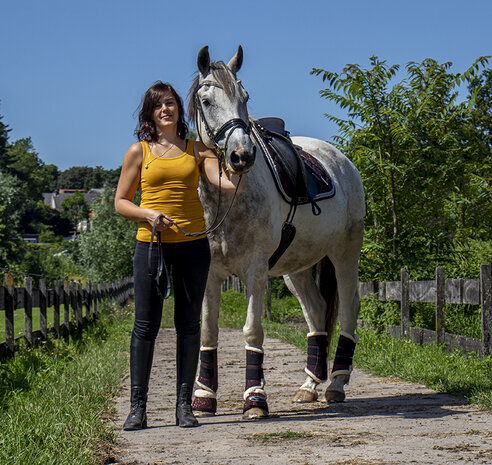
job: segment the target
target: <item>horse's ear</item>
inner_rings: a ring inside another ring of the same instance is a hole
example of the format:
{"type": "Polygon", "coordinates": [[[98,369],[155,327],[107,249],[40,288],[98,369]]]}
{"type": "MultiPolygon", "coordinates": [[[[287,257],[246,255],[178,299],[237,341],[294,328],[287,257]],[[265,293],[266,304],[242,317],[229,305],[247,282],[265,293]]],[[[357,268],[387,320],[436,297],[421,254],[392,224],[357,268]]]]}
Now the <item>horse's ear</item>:
{"type": "Polygon", "coordinates": [[[198,68],[200,72],[203,76],[207,75],[209,73],[210,65],[210,57],[208,49],[208,46],[205,46],[199,51],[197,61],[198,68]]]}
{"type": "Polygon", "coordinates": [[[232,57],[228,64],[228,68],[232,71],[235,76],[237,72],[241,67],[243,60],[243,50],[241,45],[238,45],[238,50],[234,57],[232,57]]]}

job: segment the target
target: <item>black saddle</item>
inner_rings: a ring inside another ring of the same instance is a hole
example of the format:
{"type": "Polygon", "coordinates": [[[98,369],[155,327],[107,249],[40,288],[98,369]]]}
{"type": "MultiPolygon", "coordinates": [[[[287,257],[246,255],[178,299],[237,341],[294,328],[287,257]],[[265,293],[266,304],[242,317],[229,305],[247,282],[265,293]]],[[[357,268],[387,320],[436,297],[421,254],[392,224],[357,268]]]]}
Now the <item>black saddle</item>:
{"type": "Polygon", "coordinates": [[[290,209],[282,228],[281,241],[277,249],[269,259],[269,269],[273,267],[292,242],[297,231],[292,223],[298,204],[311,203],[313,215],[318,215],[322,212],[317,201],[323,199],[333,197],[335,193],[335,187],[328,173],[317,159],[293,144],[285,127],[284,121],[279,118],[270,117],[252,121],[252,131],[255,142],[264,155],[280,194],[286,202],[290,205],[290,209]]]}
{"type": "Polygon", "coordinates": [[[253,122],[253,131],[257,144],[261,148],[280,194],[287,203],[299,205],[311,203],[313,207],[313,214],[319,214],[321,210],[317,203],[321,199],[333,197],[335,193],[334,185],[328,173],[317,159],[293,144],[289,136],[289,132],[285,130],[284,122],[281,118],[260,118],[253,122]]]}

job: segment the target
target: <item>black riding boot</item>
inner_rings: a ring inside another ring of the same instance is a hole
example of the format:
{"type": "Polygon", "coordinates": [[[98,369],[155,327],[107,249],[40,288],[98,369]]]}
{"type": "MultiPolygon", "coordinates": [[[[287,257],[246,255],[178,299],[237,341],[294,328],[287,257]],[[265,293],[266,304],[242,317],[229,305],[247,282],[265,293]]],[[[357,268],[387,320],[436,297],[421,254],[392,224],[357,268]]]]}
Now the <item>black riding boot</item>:
{"type": "Polygon", "coordinates": [[[200,343],[200,334],[198,333],[193,335],[177,336],[177,392],[176,415],[176,425],[183,427],[194,427],[200,425],[194,416],[192,411],[191,404],[192,392],[194,384],[198,362],[200,343]]]}
{"type": "Polygon", "coordinates": [[[131,342],[130,353],[131,392],[131,407],[130,412],[123,426],[123,430],[139,430],[147,427],[147,421],[146,408],[148,387],[153,356],[154,346],[154,341],[149,341],[140,339],[133,334],[131,342]]]}

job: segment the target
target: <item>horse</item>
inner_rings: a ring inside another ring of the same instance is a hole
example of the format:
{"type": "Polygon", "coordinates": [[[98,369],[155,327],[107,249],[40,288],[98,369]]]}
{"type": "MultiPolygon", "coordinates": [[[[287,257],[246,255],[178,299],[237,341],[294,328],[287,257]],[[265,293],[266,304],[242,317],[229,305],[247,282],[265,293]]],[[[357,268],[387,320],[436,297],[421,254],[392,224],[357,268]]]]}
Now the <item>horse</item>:
{"type": "Polygon", "coordinates": [[[299,300],[308,328],[308,349],[305,381],[293,398],[293,402],[313,402],[318,400],[317,386],[328,379],[327,354],[337,318],[340,324],[340,334],[329,383],[324,394],[327,402],[342,402],[345,398],[345,388],[352,370],[352,359],[357,341],[356,328],[360,304],[358,290],[358,262],[363,240],[364,196],[361,176],[349,159],[327,142],[309,137],[293,137],[291,142],[317,159],[330,175],[336,194],[317,203],[321,211],[315,216],[311,205],[298,205],[292,223],[296,232],[293,240],[273,266],[269,266],[269,261],[281,242],[283,227],[292,208],[280,195],[266,161],[252,135],[251,123],[247,107],[248,95],[237,75],[243,61],[243,51],[241,45],[227,64],[221,61],[211,62],[207,45],[199,51],[197,59],[198,71],[189,92],[188,112],[203,143],[221,155],[223,164],[230,173],[243,175],[244,191],[234,199],[230,193],[222,193],[222,203],[218,190],[201,177],[199,189],[207,226],[221,219],[208,235],[212,257],[202,310],[201,347],[193,410],[198,415],[214,415],[217,410],[218,373],[217,354],[219,332],[218,323],[222,282],[233,273],[245,284],[247,304],[247,314],[243,330],[246,347],[246,380],[244,393],[243,418],[260,419],[269,415],[263,367],[264,349],[264,332],[262,326],[265,290],[268,278],[282,276],[288,288],[299,300]],[[317,280],[312,272],[315,264],[318,268],[317,280]]]}

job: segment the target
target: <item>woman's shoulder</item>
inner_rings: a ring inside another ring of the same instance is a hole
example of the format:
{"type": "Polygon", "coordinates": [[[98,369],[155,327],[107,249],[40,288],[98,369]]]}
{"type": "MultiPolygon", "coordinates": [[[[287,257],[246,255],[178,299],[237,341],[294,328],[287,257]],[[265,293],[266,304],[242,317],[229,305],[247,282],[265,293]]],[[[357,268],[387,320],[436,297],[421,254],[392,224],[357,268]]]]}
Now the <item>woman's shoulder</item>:
{"type": "Polygon", "coordinates": [[[144,148],[142,142],[139,141],[132,144],[128,149],[126,153],[125,158],[129,161],[134,162],[141,163],[144,148]]]}

